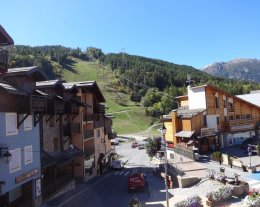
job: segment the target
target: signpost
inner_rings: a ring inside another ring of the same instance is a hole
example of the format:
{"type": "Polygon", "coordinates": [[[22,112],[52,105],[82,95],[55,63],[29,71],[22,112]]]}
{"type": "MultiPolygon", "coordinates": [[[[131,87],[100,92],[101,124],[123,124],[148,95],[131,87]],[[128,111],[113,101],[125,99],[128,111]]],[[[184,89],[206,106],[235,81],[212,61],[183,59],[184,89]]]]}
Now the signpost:
{"type": "Polygon", "coordinates": [[[250,160],[249,168],[251,169],[251,159],[252,151],[252,147],[249,145],[247,149],[250,160]]]}

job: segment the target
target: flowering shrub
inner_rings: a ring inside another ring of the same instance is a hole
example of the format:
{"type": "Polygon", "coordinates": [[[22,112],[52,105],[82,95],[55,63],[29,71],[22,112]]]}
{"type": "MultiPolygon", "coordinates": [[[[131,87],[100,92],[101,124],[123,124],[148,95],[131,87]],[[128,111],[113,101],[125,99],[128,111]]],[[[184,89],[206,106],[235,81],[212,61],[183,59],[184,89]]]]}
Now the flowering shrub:
{"type": "Polygon", "coordinates": [[[245,200],[247,206],[252,207],[260,207],[260,194],[259,190],[255,189],[251,190],[250,190],[246,199],[245,200]]]}
{"type": "Polygon", "coordinates": [[[209,201],[217,201],[224,200],[232,196],[232,188],[228,186],[223,186],[225,187],[222,187],[215,191],[208,192],[206,195],[206,197],[207,197],[209,201]]]}
{"type": "Polygon", "coordinates": [[[216,171],[212,169],[207,169],[206,174],[207,177],[211,179],[214,179],[215,177],[216,171]]]}
{"type": "Polygon", "coordinates": [[[215,179],[221,182],[225,182],[226,178],[225,174],[221,172],[217,172],[217,174],[216,172],[214,176],[215,178],[215,179]]]}
{"type": "Polygon", "coordinates": [[[202,202],[200,197],[196,195],[194,196],[188,197],[186,200],[180,201],[175,204],[174,207],[200,207],[202,206],[202,202]]]}

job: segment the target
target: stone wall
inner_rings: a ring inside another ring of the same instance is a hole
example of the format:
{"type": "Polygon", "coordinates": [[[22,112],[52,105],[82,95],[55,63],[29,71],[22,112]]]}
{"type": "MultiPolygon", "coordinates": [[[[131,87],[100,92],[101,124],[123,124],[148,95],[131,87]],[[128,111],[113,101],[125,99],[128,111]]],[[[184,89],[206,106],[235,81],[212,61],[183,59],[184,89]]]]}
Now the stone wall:
{"type": "Polygon", "coordinates": [[[179,187],[182,188],[188,187],[197,183],[200,182],[201,179],[197,177],[185,177],[177,176],[178,182],[179,187]]]}

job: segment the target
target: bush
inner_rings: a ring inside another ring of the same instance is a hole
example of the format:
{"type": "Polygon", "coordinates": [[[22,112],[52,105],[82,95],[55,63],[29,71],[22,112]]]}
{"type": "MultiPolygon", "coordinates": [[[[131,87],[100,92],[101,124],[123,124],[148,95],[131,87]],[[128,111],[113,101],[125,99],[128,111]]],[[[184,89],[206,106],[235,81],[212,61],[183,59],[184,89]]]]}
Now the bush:
{"type": "Polygon", "coordinates": [[[199,196],[195,195],[195,196],[188,197],[186,200],[180,201],[175,204],[174,207],[201,207],[202,205],[202,200],[199,196]]]}
{"type": "Polygon", "coordinates": [[[211,156],[212,160],[219,161],[220,161],[222,157],[222,153],[218,151],[216,151],[212,153],[211,156]]]}
{"type": "Polygon", "coordinates": [[[215,179],[216,171],[212,169],[207,169],[206,173],[206,177],[211,179],[215,179]]]}
{"type": "Polygon", "coordinates": [[[225,187],[222,187],[215,191],[208,192],[206,195],[207,199],[210,201],[217,201],[224,200],[232,196],[232,188],[228,186],[223,186],[225,187]]]}
{"type": "Polygon", "coordinates": [[[259,190],[255,189],[251,190],[250,190],[248,194],[248,195],[245,200],[245,204],[249,207],[260,207],[260,194],[259,190]]]}

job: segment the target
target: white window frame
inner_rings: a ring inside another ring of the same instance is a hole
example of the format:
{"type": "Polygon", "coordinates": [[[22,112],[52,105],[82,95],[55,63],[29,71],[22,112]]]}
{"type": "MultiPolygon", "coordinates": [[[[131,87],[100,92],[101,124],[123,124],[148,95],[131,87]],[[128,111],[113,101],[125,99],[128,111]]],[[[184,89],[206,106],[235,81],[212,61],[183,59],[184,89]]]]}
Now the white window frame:
{"type": "Polygon", "coordinates": [[[17,149],[9,150],[9,151],[12,155],[11,160],[9,164],[9,169],[10,173],[11,173],[21,170],[21,148],[15,148],[17,149]],[[13,169],[10,167],[12,167],[11,164],[13,160],[14,162],[14,160],[18,162],[19,162],[19,166],[13,169]],[[18,151],[20,156],[16,157],[12,154],[17,153],[18,151]]]}
{"type": "Polygon", "coordinates": [[[28,145],[30,146],[25,146],[24,149],[24,159],[25,165],[29,164],[33,162],[33,151],[32,153],[33,149],[32,145],[28,145]],[[26,156],[30,155],[31,157],[31,159],[27,159],[29,158],[26,156]]]}
{"type": "Polygon", "coordinates": [[[6,136],[15,135],[19,134],[18,133],[17,124],[17,114],[15,113],[7,113],[5,114],[6,126],[6,136]],[[15,129],[14,131],[8,132],[8,118],[6,118],[10,116],[15,116],[15,121],[14,125],[15,129]]]}
{"type": "MultiPolygon", "coordinates": [[[[32,130],[32,115],[29,115],[24,121],[24,131],[27,131],[32,130]]],[[[24,118],[26,115],[27,114],[24,114],[24,118]]]]}

